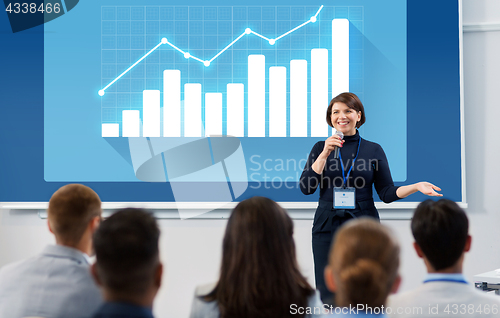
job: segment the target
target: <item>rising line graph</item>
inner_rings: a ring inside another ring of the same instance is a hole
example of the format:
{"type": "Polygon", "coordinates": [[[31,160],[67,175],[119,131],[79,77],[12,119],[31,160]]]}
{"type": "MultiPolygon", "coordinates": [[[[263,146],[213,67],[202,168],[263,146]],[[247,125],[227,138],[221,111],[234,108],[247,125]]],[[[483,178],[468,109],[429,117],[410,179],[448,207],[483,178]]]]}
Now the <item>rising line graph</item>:
{"type": "Polygon", "coordinates": [[[165,37],[162,38],[160,43],[159,43],[133,64],[124,71],[117,77],[102,89],[98,91],[99,96],[104,96],[106,90],[148,56],[159,48],[163,45],[168,45],[183,55],[187,59],[192,59],[197,61],[201,63],[206,67],[210,66],[212,62],[216,59],[227,50],[233,46],[237,42],[246,35],[252,34],[261,38],[266,41],[271,45],[275,45],[277,41],[310,23],[315,23],[317,20],[319,14],[324,7],[322,4],[315,14],[309,19],[305,22],[290,30],[275,38],[269,38],[254,31],[247,27],[244,32],[236,38],[219,52],[209,60],[203,60],[181,49],[172,43],[165,37]]]}

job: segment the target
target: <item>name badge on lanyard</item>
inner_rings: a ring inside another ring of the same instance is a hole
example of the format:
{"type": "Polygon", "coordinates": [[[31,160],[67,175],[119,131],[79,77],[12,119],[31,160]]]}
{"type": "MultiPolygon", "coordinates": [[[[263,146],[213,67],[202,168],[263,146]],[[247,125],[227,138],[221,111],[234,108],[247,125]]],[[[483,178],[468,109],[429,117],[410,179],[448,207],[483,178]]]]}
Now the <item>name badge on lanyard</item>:
{"type": "Polygon", "coordinates": [[[341,152],[339,152],[339,159],[341,164],[343,180],[344,182],[343,187],[334,187],[333,204],[334,209],[356,209],[355,187],[347,187],[347,181],[352,170],[355,162],[358,156],[361,140],[361,138],[359,138],[358,146],[356,155],[348,172],[346,177],[344,166],[342,161],[341,152]]]}
{"type": "Polygon", "coordinates": [[[335,187],[334,190],[334,208],[337,209],[354,209],[356,208],[355,203],[355,188],[351,187],[345,187],[347,188],[339,187],[335,187]]]}

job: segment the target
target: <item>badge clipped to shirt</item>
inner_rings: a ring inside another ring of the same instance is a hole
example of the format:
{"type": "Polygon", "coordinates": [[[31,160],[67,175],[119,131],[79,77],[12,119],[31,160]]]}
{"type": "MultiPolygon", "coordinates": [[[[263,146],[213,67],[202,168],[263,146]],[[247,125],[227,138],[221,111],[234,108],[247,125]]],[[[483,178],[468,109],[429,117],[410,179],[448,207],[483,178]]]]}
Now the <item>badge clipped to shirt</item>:
{"type": "Polygon", "coordinates": [[[356,208],[355,203],[355,188],[353,187],[335,187],[334,190],[334,209],[354,209],[356,208]]]}

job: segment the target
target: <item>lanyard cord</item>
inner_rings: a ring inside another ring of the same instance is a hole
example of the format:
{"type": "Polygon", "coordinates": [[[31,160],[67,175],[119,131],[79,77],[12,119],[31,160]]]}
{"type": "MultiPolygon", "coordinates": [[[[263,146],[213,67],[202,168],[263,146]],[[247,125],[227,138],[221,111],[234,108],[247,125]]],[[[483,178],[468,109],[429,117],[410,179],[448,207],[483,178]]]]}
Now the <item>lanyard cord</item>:
{"type": "Polygon", "coordinates": [[[342,159],[341,152],[340,150],[339,153],[339,158],[341,165],[342,170],[342,174],[344,182],[343,186],[346,187],[347,181],[352,170],[354,166],[354,164],[359,154],[360,145],[361,141],[361,137],[359,137],[359,139],[357,151],[356,155],[349,170],[347,174],[347,178],[345,175],[345,171],[342,159]]]}

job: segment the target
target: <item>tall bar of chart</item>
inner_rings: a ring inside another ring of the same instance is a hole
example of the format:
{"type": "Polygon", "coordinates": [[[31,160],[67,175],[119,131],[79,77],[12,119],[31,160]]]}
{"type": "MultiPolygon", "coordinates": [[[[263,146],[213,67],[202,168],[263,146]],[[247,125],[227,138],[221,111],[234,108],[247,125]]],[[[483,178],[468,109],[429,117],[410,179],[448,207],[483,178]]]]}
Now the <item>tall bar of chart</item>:
{"type": "Polygon", "coordinates": [[[286,102],[287,92],[286,87],[287,79],[286,74],[287,70],[286,67],[278,66],[269,68],[269,137],[286,137],[286,124],[287,120],[286,113],[286,102]]]}
{"type": "MultiPolygon", "coordinates": [[[[330,99],[338,94],[349,90],[349,20],[341,18],[329,20],[331,24],[331,46],[320,46],[308,50],[304,59],[290,59],[287,63],[277,62],[270,66],[267,55],[251,53],[246,56],[246,79],[233,80],[223,86],[223,90],[206,89],[204,83],[189,79],[189,75],[180,69],[162,69],[162,89],[143,89],[142,108],[131,108],[121,111],[121,122],[102,122],[102,137],[119,137],[121,132],[121,137],[193,137],[216,136],[257,137],[328,137],[329,129],[325,119],[326,109],[330,99]]],[[[160,48],[172,50],[177,54],[196,63],[195,67],[203,68],[216,67],[219,58],[246,36],[253,37],[262,42],[262,46],[278,46],[282,38],[291,37],[295,31],[317,21],[322,5],[313,17],[296,27],[274,38],[269,38],[249,28],[244,29],[240,35],[210,59],[203,59],[191,54],[177,46],[166,37],[162,38],[160,42],[99,92],[100,97],[135,66],[147,60],[148,56],[160,48]]]]}
{"type": "Polygon", "coordinates": [[[181,72],[178,70],[165,70],[163,73],[163,106],[164,104],[163,113],[163,137],[181,137],[181,72]]]}
{"type": "Polygon", "coordinates": [[[311,137],[323,137],[328,136],[328,128],[325,124],[325,105],[327,105],[329,100],[328,79],[328,49],[313,49],[311,52],[311,137]]]}
{"type": "Polygon", "coordinates": [[[307,121],[308,113],[307,109],[308,101],[308,67],[307,60],[292,60],[290,63],[290,137],[303,137],[308,135],[307,130],[307,121]]]}
{"type": "Polygon", "coordinates": [[[265,55],[250,55],[248,58],[248,137],[265,137],[265,83],[265,55]]]}
{"type": "Polygon", "coordinates": [[[334,97],[341,93],[349,91],[349,21],[345,19],[334,19],[332,22],[332,60],[331,58],[332,64],[331,68],[332,74],[332,97],[334,97]]]}

